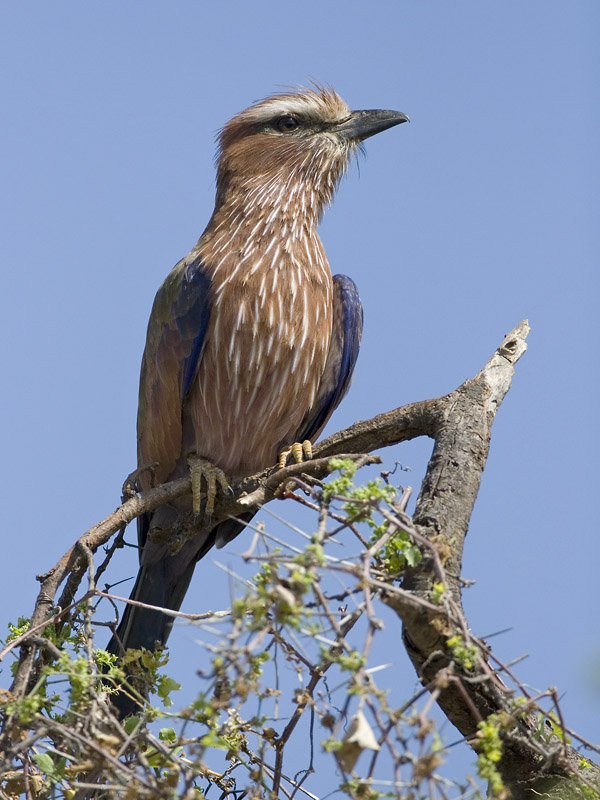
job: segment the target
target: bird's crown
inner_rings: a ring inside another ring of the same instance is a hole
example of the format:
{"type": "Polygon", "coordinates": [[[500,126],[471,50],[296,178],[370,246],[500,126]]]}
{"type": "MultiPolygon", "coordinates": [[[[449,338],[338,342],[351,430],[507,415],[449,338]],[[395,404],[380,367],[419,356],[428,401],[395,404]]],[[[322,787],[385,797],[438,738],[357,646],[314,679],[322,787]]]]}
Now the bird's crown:
{"type": "Polygon", "coordinates": [[[236,141],[249,136],[292,137],[296,138],[326,131],[350,118],[351,112],[348,106],[332,88],[316,86],[314,89],[302,88],[266,97],[238,114],[224,126],[220,133],[220,152],[223,152],[236,141]]]}

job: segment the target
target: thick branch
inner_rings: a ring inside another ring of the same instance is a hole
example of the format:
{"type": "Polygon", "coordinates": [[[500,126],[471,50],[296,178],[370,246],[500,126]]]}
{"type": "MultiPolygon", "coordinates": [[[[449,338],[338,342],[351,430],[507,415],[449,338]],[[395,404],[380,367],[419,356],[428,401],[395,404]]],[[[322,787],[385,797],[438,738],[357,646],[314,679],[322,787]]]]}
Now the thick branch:
{"type": "MultiPolygon", "coordinates": [[[[416,604],[399,604],[395,596],[389,595],[386,601],[402,618],[404,625],[403,635],[407,651],[423,684],[440,688],[438,703],[448,718],[468,740],[476,738],[478,722],[500,712],[513,715],[514,723],[504,738],[504,753],[500,768],[507,786],[511,788],[513,798],[534,798],[534,793],[549,789],[549,779],[539,776],[551,774],[560,782],[567,779],[567,766],[577,773],[579,754],[558,740],[544,748],[535,741],[536,719],[515,719],[512,692],[494,676],[489,664],[481,657],[475,668],[461,671],[447,644],[449,637],[457,633],[469,636],[462,609],[460,576],[464,542],[488,454],[492,425],[497,411],[510,387],[515,364],[525,352],[529,325],[525,320],[510,333],[477,376],[461,385],[457,390],[429,407],[429,426],[435,445],[421,489],[413,521],[420,533],[428,538],[443,556],[446,587],[450,594],[450,607],[455,609],[463,625],[440,624],[440,615],[416,604]]],[[[405,574],[402,588],[424,599],[431,597],[432,585],[439,580],[433,559],[426,554],[420,564],[405,574]]],[[[593,776],[588,766],[582,776],[589,780],[593,776]]]]}

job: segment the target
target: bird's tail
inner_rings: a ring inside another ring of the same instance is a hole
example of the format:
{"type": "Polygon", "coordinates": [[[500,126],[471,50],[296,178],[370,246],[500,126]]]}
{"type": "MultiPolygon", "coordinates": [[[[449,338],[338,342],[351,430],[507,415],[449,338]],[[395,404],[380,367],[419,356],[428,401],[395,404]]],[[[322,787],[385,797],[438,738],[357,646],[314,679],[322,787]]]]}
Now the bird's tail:
{"type": "MultiPolygon", "coordinates": [[[[227,520],[209,531],[203,530],[190,540],[175,554],[169,554],[166,544],[146,546],[141,556],[141,565],[129,600],[155,608],[149,608],[128,603],[117,629],[105,649],[111,654],[121,656],[129,649],[145,649],[152,651],[165,646],[171,631],[174,618],[158,609],[179,610],[191,581],[196,564],[214,545],[221,546],[230,541],[241,532],[253,514],[248,514],[238,520],[227,520]]],[[[140,710],[140,706],[129,693],[123,691],[111,696],[111,701],[121,719],[140,710]]],[[[133,682],[142,695],[146,695],[142,673],[137,680],[133,677],[133,671],[128,669],[133,682]]]]}
{"type": "MultiPolygon", "coordinates": [[[[186,591],[192,578],[196,562],[187,563],[182,569],[173,563],[176,557],[168,558],[140,567],[130,599],[151,606],[177,611],[181,606],[186,591]],[[177,574],[178,580],[172,580],[177,574]]],[[[131,604],[127,604],[119,626],[105,649],[111,654],[121,656],[128,650],[145,648],[151,652],[164,646],[172,629],[173,617],[165,614],[161,611],[131,604]]],[[[134,693],[124,690],[110,696],[111,702],[120,719],[140,712],[142,703],[135,700],[134,693]]],[[[128,684],[143,697],[147,697],[149,677],[138,661],[132,661],[126,668],[128,684]]]]}
{"type": "MultiPolygon", "coordinates": [[[[135,584],[130,596],[130,600],[161,609],[179,610],[194,572],[195,562],[187,564],[183,570],[174,571],[168,558],[156,563],[141,566],[138,573],[135,584]],[[169,580],[170,576],[177,574],[177,582],[169,580]]],[[[125,650],[144,648],[151,650],[166,644],[172,628],[173,618],[159,610],[146,608],[131,604],[127,604],[119,625],[106,649],[110,654],[121,655],[125,650]]]]}

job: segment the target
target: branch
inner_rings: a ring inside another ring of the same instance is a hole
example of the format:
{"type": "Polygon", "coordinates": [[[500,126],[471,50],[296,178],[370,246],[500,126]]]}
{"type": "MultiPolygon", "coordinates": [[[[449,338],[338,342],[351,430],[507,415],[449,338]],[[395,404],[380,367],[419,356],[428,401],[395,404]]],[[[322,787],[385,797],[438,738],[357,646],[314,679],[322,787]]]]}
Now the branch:
{"type": "MultiPolygon", "coordinates": [[[[558,781],[559,794],[543,796],[567,797],[563,778],[568,782],[572,772],[587,781],[600,775],[588,765],[581,770],[579,753],[555,736],[548,747],[543,747],[536,739],[538,719],[516,714],[511,690],[497,677],[485,657],[481,656],[474,667],[461,671],[448,644],[450,637],[458,633],[467,645],[476,645],[487,655],[486,647],[470,636],[462,607],[460,574],[465,537],[488,454],[492,427],[496,413],[511,385],[515,364],[525,352],[529,324],[524,320],[505,339],[480,372],[449,395],[432,402],[427,409],[429,434],[434,438],[435,444],[418,499],[413,521],[415,527],[435,548],[443,561],[443,580],[449,595],[446,604],[451,624],[440,624],[440,611],[433,611],[425,604],[403,602],[392,592],[383,599],[402,618],[404,644],[423,685],[439,690],[438,703],[450,721],[477,748],[478,723],[494,714],[503,714],[509,728],[504,733],[503,757],[499,768],[506,786],[511,789],[513,798],[530,798],[550,789],[552,780],[558,781]]],[[[424,557],[418,566],[407,570],[401,587],[415,598],[430,599],[434,583],[441,581],[439,559],[424,550],[424,557]]]]}

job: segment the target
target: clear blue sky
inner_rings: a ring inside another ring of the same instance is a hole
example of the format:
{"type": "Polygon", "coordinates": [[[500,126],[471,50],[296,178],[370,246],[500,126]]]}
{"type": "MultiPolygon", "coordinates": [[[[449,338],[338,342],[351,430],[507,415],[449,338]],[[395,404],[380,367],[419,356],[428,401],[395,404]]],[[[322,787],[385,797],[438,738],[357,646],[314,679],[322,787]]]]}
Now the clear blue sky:
{"type": "MultiPolygon", "coordinates": [[[[350,274],[359,285],[365,308],[365,337],[351,392],[332,420],[329,431],[405,403],[446,393],[476,372],[510,329],[526,316],[533,326],[528,349],[495,424],[491,454],[465,549],[464,576],[478,581],[464,600],[472,628],[479,635],[511,627],[493,643],[505,660],[530,652],[518,674],[533,687],[558,686],[568,723],[592,740],[600,740],[600,643],[598,639],[598,337],[600,5],[596,1],[414,2],[226,2],[33,2],[6,5],[0,30],[0,71],[2,86],[1,228],[3,307],[0,317],[3,368],[2,421],[3,553],[0,583],[0,606],[5,622],[31,612],[37,589],[34,575],[48,569],[82,532],[117,506],[122,481],[135,465],[135,426],[138,372],[152,296],[171,267],[193,245],[212,211],[214,133],[233,114],[282,85],[305,83],[311,78],[332,84],[353,108],[394,108],[408,113],[413,121],[367,142],[368,158],[352,169],[320,229],[333,270],[350,274]]],[[[187,610],[203,610],[225,578],[206,561],[186,601],[187,610]]],[[[188,662],[194,633],[182,625],[173,637],[174,668],[192,675],[201,656],[197,648],[188,662]]],[[[430,446],[421,441],[385,455],[411,465],[410,482],[417,488],[430,446]]],[[[120,565],[113,578],[133,573],[133,566],[120,565]]],[[[407,671],[407,693],[415,681],[407,671]]]]}

